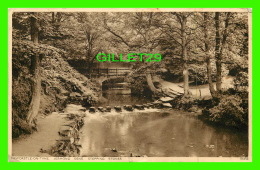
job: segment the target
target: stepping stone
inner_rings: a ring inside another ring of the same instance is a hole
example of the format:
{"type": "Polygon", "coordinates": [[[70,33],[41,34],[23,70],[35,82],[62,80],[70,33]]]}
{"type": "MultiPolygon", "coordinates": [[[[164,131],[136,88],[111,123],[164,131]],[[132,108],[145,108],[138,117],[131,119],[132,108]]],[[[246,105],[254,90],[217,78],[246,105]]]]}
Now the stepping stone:
{"type": "Polygon", "coordinates": [[[120,112],[122,111],[122,108],[120,106],[116,106],[114,107],[115,111],[120,112]]]}
{"type": "Polygon", "coordinates": [[[104,112],[105,111],[103,107],[98,107],[98,109],[100,112],[104,112]]]}
{"type": "Polygon", "coordinates": [[[60,133],[58,134],[62,136],[66,136],[70,137],[72,134],[72,128],[69,126],[61,126],[58,133],[60,133]]]}
{"type": "Polygon", "coordinates": [[[135,108],[139,110],[144,110],[144,106],[142,105],[135,105],[135,108]]]}
{"type": "Polygon", "coordinates": [[[134,109],[132,105],[126,105],[125,104],[124,109],[128,111],[133,111],[134,109]]]}
{"type": "Polygon", "coordinates": [[[94,107],[90,107],[89,110],[89,112],[93,113],[96,112],[96,108],[94,107]]]}
{"type": "Polygon", "coordinates": [[[105,111],[107,112],[111,112],[111,107],[110,106],[106,106],[105,111]]]}

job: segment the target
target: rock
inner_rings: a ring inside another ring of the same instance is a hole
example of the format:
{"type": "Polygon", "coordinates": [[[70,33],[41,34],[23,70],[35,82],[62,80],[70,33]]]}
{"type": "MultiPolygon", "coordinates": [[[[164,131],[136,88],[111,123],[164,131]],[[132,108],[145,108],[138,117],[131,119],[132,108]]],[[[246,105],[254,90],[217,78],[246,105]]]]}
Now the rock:
{"type": "Polygon", "coordinates": [[[153,108],[161,108],[162,106],[162,102],[157,100],[158,101],[153,102],[153,108]]]}
{"type": "Polygon", "coordinates": [[[111,107],[110,106],[106,106],[105,111],[107,112],[111,112],[111,107]]]}
{"type": "Polygon", "coordinates": [[[98,107],[98,109],[100,112],[104,112],[105,111],[103,107],[98,107]]]}
{"type": "Polygon", "coordinates": [[[129,111],[133,111],[134,110],[133,106],[129,105],[125,105],[124,108],[125,110],[129,111]]]}
{"type": "Polygon", "coordinates": [[[151,107],[147,104],[143,104],[144,108],[149,108],[151,107]]]}
{"type": "Polygon", "coordinates": [[[72,134],[72,128],[69,126],[61,126],[58,133],[60,133],[58,134],[62,136],[66,136],[70,137],[72,134]]]}
{"type": "Polygon", "coordinates": [[[122,110],[123,109],[119,106],[115,106],[114,108],[117,112],[121,112],[122,110]]]}
{"type": "Polygon", "coordinates": [[[147,106],[148,104],[148,108],[153,108],[154,104],[152,103],[148,103],[147,106]]]}
{"type": "Polygon", "coordinates": [[[162,107],[168,108],[172,108],[172,105],[169,103],[164,103],[163,102],[162,107]]]}
{"type": "Polygon", "coordinates": [[[135,108],[139,110],[144,110],[144,106],[142,105],[135,105],[135,108]]]}
{"type": "Polygon", "coordinates": [[[173,98],[169,97],[162,97],[158,100],[161,101],[164,103],[168,103],[174,100],[173,98]]]}
{"type": "Polygon", "coordinates": [[[96,112],[96,108],[94,107],[90,107],[89,110],[90,113],[92,113],[96,112]]]}

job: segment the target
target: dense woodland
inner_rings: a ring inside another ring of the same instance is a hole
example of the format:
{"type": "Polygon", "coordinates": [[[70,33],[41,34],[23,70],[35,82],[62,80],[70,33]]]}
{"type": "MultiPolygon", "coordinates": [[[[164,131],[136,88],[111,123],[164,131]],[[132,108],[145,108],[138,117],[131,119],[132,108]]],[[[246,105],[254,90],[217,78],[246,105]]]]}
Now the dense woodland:
{"type": "Polygon", "coordinates": [[[89,73],[96,61],[96,54],[101,53],[113,53],[117,56],[121,54],[136,53],[160,53],[163,57],[162,62],[139,62],[129,63],[132,67],[132,71],[128,78],[133,90],[138,94],[148,97],[154,97],[168,95],[161,91],[153,80],[153,75],[149,71],[157,68],[156,75],[166,80],[174,82],[183,82],[184,95],[174,102],[179,109],[189,109],[195,102],[202,106],[204,118],[210,121],[236,127],[247,126],[248,118],[248,18],[247,13],[221,12],[166,12],[162,13],[140,12],[135,13],[131,12],[109,13],[96,12],[88,13],[78,12],[68,13],[59,12],[23,13],[13,13],[12,20],[12,78],[13,136],[17,137],[24,133],[30,133],[37,128],[35,118],[39,113],[46,114],[60,110],[69,102],[74,102],[76,97],[75,93],[80,94],[83,102],[86,106],[90,106],[98,100],[99,87],[86,75],[81,75],[67,61],[84,61],[89,73]],[[210,99],[195,99],[188,88],[192,82],[198,84],[207,84],[211,95],[210,99]],[[223,89],[222,85],[224,76],[234,76],[234,87],[227,89],[223,89]],[[146,74],[138,76],[141,72],[146,74]]]}

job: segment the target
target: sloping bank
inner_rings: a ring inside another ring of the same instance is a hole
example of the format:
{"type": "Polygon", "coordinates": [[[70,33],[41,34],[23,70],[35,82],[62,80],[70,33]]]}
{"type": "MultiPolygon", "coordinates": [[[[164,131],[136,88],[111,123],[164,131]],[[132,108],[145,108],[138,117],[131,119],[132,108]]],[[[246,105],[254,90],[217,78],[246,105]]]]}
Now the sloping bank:
{"type": "Polygon", "coordinates": [[[97,94],[98,88],[84,76],[72,68],[63,58],[65,52],[59,49],[46,45],[41,44],[37,45],[34,44],[29,41],[13,41],[12,56],[12,134],[13,138],[16,138],[23,134],[29,134],[36,130],[37,130],[37,117],[33,122],[34,126],[29,126],[26,121],[26,117],[28,113],[30,103],[32,96],[32,87],[33,77],[30,72],[31,68],[31,56],[36,54],[40,56],[41,62],[40,73],[41,71],[41,90],[40,107],[38,115],[47,115],[53,112],[58,112],[63,110],[68,103],[74,103],[87,105],[91,105],[97,101],[97,94]]]}

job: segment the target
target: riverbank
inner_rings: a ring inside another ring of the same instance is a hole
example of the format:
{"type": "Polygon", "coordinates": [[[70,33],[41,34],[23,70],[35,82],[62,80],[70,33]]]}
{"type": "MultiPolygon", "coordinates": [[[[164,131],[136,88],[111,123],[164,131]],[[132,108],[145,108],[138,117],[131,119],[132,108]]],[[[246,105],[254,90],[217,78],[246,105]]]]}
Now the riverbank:
{"type": "MultiPolygon", "coordinates": [[[[84,117],[84,115],[80,116],[76,116],[79,115],[84,114],[85,109],[78,105],[70,104],[65,108],[63,113],[54,112],[46,116],[40,115],[36,118],[38,119],[37,124],[37,131],[29,135],[24,135],[17,139],[14,139],[12,143],[12,156],[34,156],[45,157],[60,156],[60,152],[66,149],[58,150],[57,151],[57,147],[61,140],[63,142],[69,138],[69,140],[79,135],[80,134],[75,134],[75,136],[71,134],[64,134],[68,128],[70,132],[76,128],[78,128],[74,130],[77,131],[83,126],[80,122],[81,117],[84,117]],[[76,117],[79,118],[80,119],[76,119],[76,117]],[[75,125],[72,127],[70,126],[75,125]]],[[[73,143],[77,140],[73,139],[73,143]]]]}
{"type": "MultiPolygon", "coordinates": [[[[65,58],[65,52],[60,49],[45,44],[37,45],[38,50],[36,54],[42,56],[40,67],[40,86],[37,90],[39,96],[36,100],[40,102],[36,112],[40,115],[47,115],[53,112],[62,112],[68,103],[91,105],[97,101],[98,95],[99,87],[86,77],[71,67],[65,58]]],[[[35,81],[31,72],[31,59],[30,54],[26,55],[21,49],[27,52],[35,49],[34,45],[29,41],[14,41],[12,67],[13,74],[12,77],[12,138],[17,138],[21,135],[33,133],[38,127],[35,117],[37,114],[33,115],[32,123],[28,124],[28,115],[32,98],[32,89],[35,81]]]]}

